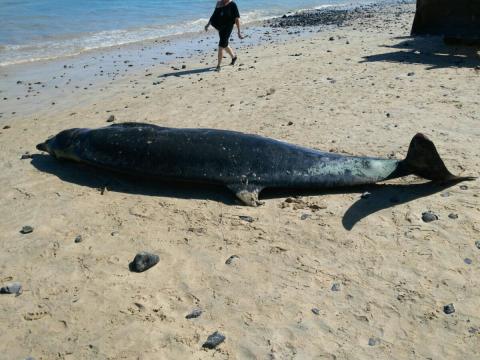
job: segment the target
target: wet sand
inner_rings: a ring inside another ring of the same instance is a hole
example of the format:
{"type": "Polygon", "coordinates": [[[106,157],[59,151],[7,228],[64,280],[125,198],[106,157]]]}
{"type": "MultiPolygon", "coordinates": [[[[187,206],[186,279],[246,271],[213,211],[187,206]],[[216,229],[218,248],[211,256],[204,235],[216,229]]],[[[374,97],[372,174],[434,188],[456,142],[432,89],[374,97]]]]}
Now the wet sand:
{"type": "Polygon", "coordinates": [[[408,39],[414,12],[414,4],[386,6],[366,17],[353,18],[340,27],[293,29],[263,28],[264,42],[241,46],[237,66],[225,66],[219,74],[210,70],[216,62],[214,33],[202,53],[176,58],[154,43],[139,46],[175,59],[146,60],[135,55],[138,51],[102,54],[40,65],[0,69],[0,185],[3,191],[0,221],[0,287],[19,281],[24,291],[19,296],[0,294],[3,356],[10,359],[211,359],[465,359],[476,355],[480,337],[479,289],[480,235],[480,208],[478,180],[442,188],[411,177],[372,187],[306,194],[267,191],[264,206],[253,208],[241,206],[229,191],[217,188],[141,182],[53,159],[35,150],[35,145],[65,128],[104,126],[112,114],[116,121],[144,121],[164,126],[221,128],[258,134],[305,146],[347,154],[403,158],[414,133],[423,132],[433,140],[448,168],[455,174],[476,176],[480,173],[478,55],[474,48],[446,48],[439,37],[408,39]],[[159,263],[142,273],[130,272],[129,263],[143,250],[159,255],[159,263]],[[216,330],[226,337],[214,350],[201,347],[216,330]],[[422,213],[432,211],[439,219],[428,223],[422,220],[422,213]],[[199,317],[186,319],[195,308],[203,310],[199,317]],[[27,225],[34,229],[29,234],[19,232],[27,225]]]}

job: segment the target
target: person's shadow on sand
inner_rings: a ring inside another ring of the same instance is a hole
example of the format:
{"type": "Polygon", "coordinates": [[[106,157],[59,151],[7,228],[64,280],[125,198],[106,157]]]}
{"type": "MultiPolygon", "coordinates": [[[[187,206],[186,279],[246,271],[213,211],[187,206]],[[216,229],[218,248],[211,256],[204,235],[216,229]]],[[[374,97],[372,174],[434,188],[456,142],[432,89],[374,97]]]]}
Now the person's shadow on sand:
{"type": "MultiPolygon", "coordinates": [[[[31,163],[39,171],[54,175],[64,181],[100,190],[105,188],[109,191],[150,196],[157,196],[187,199],[208,199],[230,205],[239,204],[235,197],[226,187],[198,184],[175,182],[163,182],[147,180],[140,180],[84,165],[66,161],[59,161],[48,155],[34,154],[31,163]]],[[[266,199],[302,195],[310,195],[308,196],[347,193],[360,193],[367,190],[372,194],[366,199],[361,198],[349,207],[342,218],[342,223],[345,229],[349,230],[353,229],[354,225],[364,218],[381,210],[389,208],[431,195],[441,191],[458,183],[457,181],[441,184],[432,182],[401,185],[394,184],[372,185],[360,187],[307,191],[287,189],[268,189],[263,192],[261,198],[266,199]]]]}
{"type": "Polygon", "coordinates": [[[160,78],[164,78],[173,76],[177,77],[186,76],[197,74],[200,74],[208,72],[212,72],[217,68],[213,67],[207,67],[203,68],[195,69],[180,71],[176,71],[168,73],[165,73],[158,76],[160,78]]]}
{"type": "Polygon", "coordinates": [[[400,42],[394,45],[383,45],[383,47],[397,49],[401,49],[398,51],[365,56],[360,63],[371,62],[390,62],[412,64],[421,64],[428,65],[428,70],[440,68],[456,67],[475,68],[480,64],[479,47],[471,46],[463,46],[449,45],[445,44],[440,36],[420,37],[410,37],[406,36],[397,38],[400,42]]]}

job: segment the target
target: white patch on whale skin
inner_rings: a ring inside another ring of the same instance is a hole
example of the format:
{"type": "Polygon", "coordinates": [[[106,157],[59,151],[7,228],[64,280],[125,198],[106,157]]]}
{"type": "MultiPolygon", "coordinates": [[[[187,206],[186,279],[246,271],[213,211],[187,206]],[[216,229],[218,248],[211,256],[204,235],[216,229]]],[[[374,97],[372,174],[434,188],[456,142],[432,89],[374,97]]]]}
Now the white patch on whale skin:
{"type": "Polygon", "coordinates": [[[387,178],[396,170],[399,160],[368,159],[354,158],[344,158],[340,161],[335,159],[331,161],[323,161],[307,169],[306,173],[295,171],[295,175],[312,176],[341,177],[347,176],[349,175],[359,180],[365,180],[365,182],[374,182],[383,180],[387,178]]]}

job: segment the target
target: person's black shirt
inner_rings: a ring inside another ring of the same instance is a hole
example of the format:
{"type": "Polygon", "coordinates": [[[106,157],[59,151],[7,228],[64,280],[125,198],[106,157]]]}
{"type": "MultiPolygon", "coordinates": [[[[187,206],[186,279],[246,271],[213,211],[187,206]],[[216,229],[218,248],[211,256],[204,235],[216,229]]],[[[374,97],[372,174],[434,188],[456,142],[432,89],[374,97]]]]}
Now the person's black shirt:
{"type": "Polygon", "coordinates": [[[235,19],[240,17],[239,11],[237,5],[232,1],[225,6],[216,8],[210,19],[210,23],[211,23],[213,27],[219,30],[228,26],[233,26],[235,23],[235,19]]]}

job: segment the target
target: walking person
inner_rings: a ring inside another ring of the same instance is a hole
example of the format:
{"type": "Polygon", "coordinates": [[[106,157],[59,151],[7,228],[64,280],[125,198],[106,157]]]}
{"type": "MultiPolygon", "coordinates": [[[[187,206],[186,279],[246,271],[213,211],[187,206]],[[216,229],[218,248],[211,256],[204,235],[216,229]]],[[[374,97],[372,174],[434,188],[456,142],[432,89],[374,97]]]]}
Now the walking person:
{"type": "Polygon", "coordinates": [[[209,21],[205,27],[206,32],[211,24],[218,32],[220,37],[218,51],[218,61],[216,71],[220,71],[221,64],[223,57],[223,49],[231,56],[231,65],[234,65],[237,59],[237,56],[235,52],[229,45],[229,39],[235,24],[238,31],[238,37],[243,40],[244,36],[241,34],[240,25],[240,16],[238,8],[234,1],[228,0],[219,0],[217,3],[214,11],[209,21]]]}

